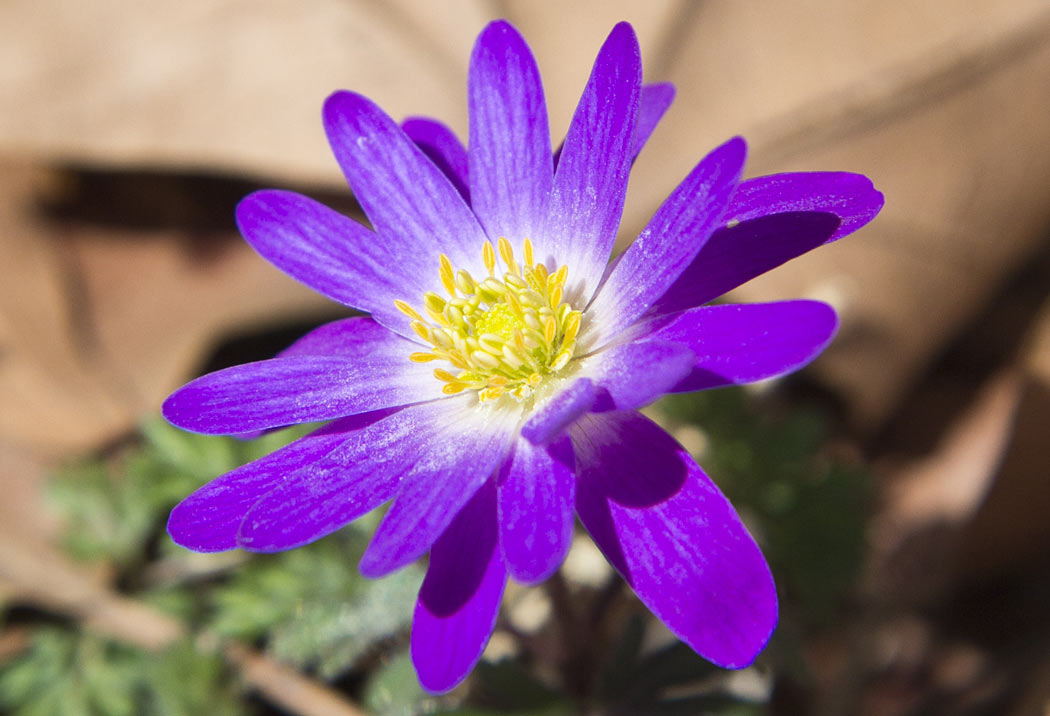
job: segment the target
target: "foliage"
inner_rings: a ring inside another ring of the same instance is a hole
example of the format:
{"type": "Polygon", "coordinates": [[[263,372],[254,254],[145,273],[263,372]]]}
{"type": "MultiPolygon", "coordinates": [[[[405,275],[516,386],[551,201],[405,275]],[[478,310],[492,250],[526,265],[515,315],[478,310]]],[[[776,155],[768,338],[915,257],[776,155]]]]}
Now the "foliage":
{"type": "MultiPolygon", "coordinates": [[[[364,580],[355,568],[379,516],[372,513],[348,528],[304,548],[274,555],[194,555],[173,545],[163,531],[167,513],[176,501],[212,477],[266,454],[304,433],[303,427],[244,440],[187,434],[156,420],[143,425],[141,441],[102,457],[68,467],[52,480],[51,491],[66,520],[65,542],[72,555],[110,565],[121,590],[180,619],[191,637],[158,654],[147,653],[62,624],[37,624],[30,647],[0,667],[0,705],[17,716],[159,714],[175,716],[205,713],[227,716],[256,713],[258,703],[244,698],[221,657],[199,646],[231,640],[258,645],[277,660],[328,679],[349,679],[353,696],[373,712],[385,716],[424,714],[544,714],[551,716],[578,712],[579,704],[535,675],[517,658],[481,663],[471,680],[472,687],[445,697],[428,696],[418,687],[405,642],[422,570],[417,564],[382,580],[364,580]]],[[[759,539],[777,574],[785,616],[806,628],[827,623],[841,605],[860,565],[867,493],[865,472],[826,453],[827,428],[819,415],[804,411],[776,418],[758,410],[741,390],[669,397],[657,407],[674,427],[699,429],[706,438],[698,459],[740,510],[759,539]]],[[[639,610],[608,631],[616,637],[597,667],[592,707],[603,714],[714,714],[718,716],[756,716],[765,712],[764,700],[735,693],[723,673],[677,642],[655,649],[644,645],[654,620],[639,610]]],[[[791,635],[780,635],[763,662],[788,662],[791,635]]]]}
{"type": "Polygon", "coordinates": [[[821,415],[813,411],[798,410],[785,417],[773,418],[755,411],[742,390],[722,390],[667,397],[660,406],[677,421],[699,426],[708,438],[700,463],[725,492],[743,516],[749,520],[777,577],[783,602],[816,627],[832,619],[856,577],[863,556],[869,485],[865,469],[833,458],[824,452],[828,429],[821,415]]]}
{"type": "Polygon", "coordinates": [[[216,716],[236,716],[245,713],[236,695],[229,686],[225,667],[221,659],[185,643],[177,643],[161,653],[149,654],[83,632],[51,626],[38,629],[29,648],[0,672],[0,703],[17,716],[195,716],[206,713],[216,716]]]}

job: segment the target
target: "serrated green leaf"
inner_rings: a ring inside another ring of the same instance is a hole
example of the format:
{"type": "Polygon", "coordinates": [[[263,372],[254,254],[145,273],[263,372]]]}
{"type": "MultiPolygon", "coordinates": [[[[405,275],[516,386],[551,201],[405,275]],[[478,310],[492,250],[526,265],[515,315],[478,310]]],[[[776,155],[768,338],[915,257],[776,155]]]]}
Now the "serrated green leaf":
{"type": "Polygon", "coordinates": [[[403,650],[374,671],[366,684],[363,695],[363,705],[379,716],[410,716],[428,711],[425,704],[429,697],[421,690],[408,650],[403,650]]]}

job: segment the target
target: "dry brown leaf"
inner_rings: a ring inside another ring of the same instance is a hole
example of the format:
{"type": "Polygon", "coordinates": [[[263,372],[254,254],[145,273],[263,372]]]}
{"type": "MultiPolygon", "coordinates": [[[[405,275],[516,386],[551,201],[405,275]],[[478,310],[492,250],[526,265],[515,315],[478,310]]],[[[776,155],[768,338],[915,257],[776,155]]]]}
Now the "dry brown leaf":
{"type": "Polygon", "coordinates": [[[261,260],[231,232],[217,232],[202,238],[213,247],[205,252],[188,240],[187,234],[169,229],[119,229],[46,218],[37,205],[54,175],[8,164],[0,172],[0,249],[6,259],[0,284],[0,393],[0,438],[23,447],[31,447],[52,458],[58,453],[89,450],[127,431],[145,414],[156,412],[164,395],[195,370],[202,356],[230,330],[271,323],[330,307],[331,303],[287,278],[261,260]]]}
{"type": "MultiPolygon", "coordinates": [[[[249,6],[229,0],[172,3],[113,0],[87,5],[60,0],[14,0],[0,6],[0,24],[17,29],[0,48],[0,87],[11,110],[0,116],[0,151],[118,165],[197,166],[280,177],[278,185],[309,177],[341,186],[318,120],[321,99],[336,87],[349,87],[372,97],[395,117],[428,112],[465,131],[465,75],[472,38],[485,21],[504,13],[526,33],[545,75],[555,137],[563,132],[596,49],[614,20],[629,19],[638,29],[650,80],[674,80],[679,99],[637,165],[623,229],[628,239],[704,151],[733,134],[742,133],[752,141],[752,173],[813,168],[867,172],[888,197],[884,215],[861,235],[800,260],[739,292],[744,301],[809,296],[830,299],[844,311],[841,338],[815,369],[848,399],[857,426],[874,429],[890,414],[905,389],[1012,269],[1032,250],[1050,216],[1044,193],[1050,181],[1050,18],[1043,0],[978,0],[961,9],[947,0],[918,4],[816,0],[794,3],[685,2],[488,2],[418,3],[267,0],[249,6]]],[[[158,320],[100,300],[121,315],[100,329],[114,346],[148,353],[159,377],[188,364],[192,340],[169,352],[167,342],[136,341],[124,328],[158,320]]],[[[78,388],[63,391],[91,407],[101,424],[125,422],[124,402],[72,377],[78,388]]],[[[25,386],[46,384],[50,372],[41,363],[21,366],[25,386]]],[[[83,263],[109,280],[106,249],[92,249],[83,263]]],[[[138,374],[128,379],[143,395],[154,396],[163,379],[138,374]]],[[[233,310],[217,325],[230,325],[244,314],[233,310]]]]}

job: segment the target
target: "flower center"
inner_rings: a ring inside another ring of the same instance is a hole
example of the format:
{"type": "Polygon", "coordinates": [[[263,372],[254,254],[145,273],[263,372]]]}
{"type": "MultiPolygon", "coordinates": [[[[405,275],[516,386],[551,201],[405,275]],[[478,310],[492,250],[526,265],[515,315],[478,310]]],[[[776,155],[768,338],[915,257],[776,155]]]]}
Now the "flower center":
{"type": "Polygon", "coordinates": [[[432,347],[430,351],[412,353],[408,358],[414,362],[446,361],[459,371],[454,373],[440,367],[434,371],[435,377],[444,383],[441,392],[451,395],[466,390],[476,390],[482,402],[508,394],[519,400],[527,399],[544,378],[560,371],[572,359],[582,314],[562,298],[568,270],[565,265],[550,275],[543,263],[534,263],[532,241],[524,239],[524,266],[516,262],[510,242],[501,237],[497,243],[499,256],[506,268],[501,277],[497,276],[496,251],[488,240],[482,245],[483,260],[489,276],[479,282],[464,269],[455,271],[446,255],[440,254],[439,276],[448,298],[431,291],[423,295],[423,305],[428,321],[404,301],[395,301],[396,307],[412,319],[412,329],[432,347]]]}

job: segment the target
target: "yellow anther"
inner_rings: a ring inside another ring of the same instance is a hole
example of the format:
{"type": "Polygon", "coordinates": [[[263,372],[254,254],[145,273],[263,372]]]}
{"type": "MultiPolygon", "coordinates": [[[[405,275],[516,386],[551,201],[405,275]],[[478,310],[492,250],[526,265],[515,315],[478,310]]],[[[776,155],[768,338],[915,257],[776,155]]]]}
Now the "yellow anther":
{"type": "Polygon", "coordinates": [[[394,303],[397,309],[409,317],[416,321],[421,321],[423,320],[419,313],[412,308],[409,304],[401,300],[395,300],[394,303]]]}
{"type": "Polygon", "coordinates": [[[446,303],[446,300],[435,292],[426,292],[423,297],[424,307],[431,307],[440,312],[444,307],[446,303]]]}
{"type": "Polygon", "coordinates": [[[507,272],[504,275],[504,282],[508,285],[518,289],[528,289],[528,283],[521,277],[515,273],[507,272]]]}
{"type": "Polygon", "coordinates": [[[502,347],[504,343],[503,339],[496,335],[489,333],[485,333],[476,338],[480,348],[495,355],[499,355],[502,351],[502,347]]]}
{"type": "Polygon", "coordinates": [[[565,366],[569,361],[571,359],[572,353],[571,349],[564,349],[559,352],[551,362],[551,368],[554,370],[559,370],[565,366]]]}
{"type": "Polygon", "coordinates": [[[475,282],[472,276],[465,269],[460,269],[455,276],[455,281],[456,285],[464,295],[470,295],[474,293],[475,289],[475,282]]]}
{"type": "Polygon", "coordinates": [[[484,264],[490,276],[494,275],[495,263],[495,253],[492,245],[490,241],[486,240],[483,245],[482,250],[484,264]]]}
{"type": "Polygon", "coordinates": [[[566,303],[561,303],[555,311],[555,316],[560,325],[564,325],[569,313],[573,312],[571,306],[566,303]]]}
{"type": "Polygon", "coordinates": [[[519,292],[518,297],[521,301],[523,303],[538,309],[543,308],[547,303],[539,293],[531,289],[525,289],[519,292]]]}
{"type": "Polygon", "coordinates": [[[499,300],[506,292],[506,285],[497,279],[493,278],[487,278],[479,287],[479,294],[485,302],[492,303],[499,300]]]}
{"type": "Polygon", "coordinates": [[[422,312],[403,300],[395,302],[396,308],[410,318],[413,332],[433,348],[412,353],[407,357],[414,363],[443,362],[459,371],[457,376],[442,366],[433,372],[444,394],[451,395],[467,390],[474,391],[482,402],[509,395],[519,400],[529,399],[537,386],[568,363],[574,355],[576,337],[580,330],[581,313],[562,301],[568,270],[563,266],[551,275],[543,264],[535,264],[535,247],[530,239],[522,239],[525,267],[517,265],[511,242],[502,236],[496,243],[486,241],[482,247],[482,256],[488,275],[479,282],[465,269],[455,270],[447,255],[439,254],[439,278],[448,296],[430,291],[422,295],[422,312]],[[507,270],[496,274],[497,252],[507,270]]]}
{"type": "Polygon", "coordinates": [[[421,320],[414,320],[410,325],[413,330],[420,338],[429,343],[433,343],[432,338],[432,333],[425,323],[421,320]]]}
{"type": "Polygon", "coordinates": [[[435,311],[428,305],[426,309],[428,315],[432,321],[443,327],[449,327],[449,322],[442,312],[435,311]]]}
{"type": "Polygon", "coordinates": [[[563,343],[570,343],[574,342],[579,330],[581,323],[581,313],[577,311],[571,311],[568,315],[564,323],[563,334],[563,343]]]}
{"type": "Polygon", "coordinates": [[[451,297],[456,295],[456,290],[452,266],[450,261],[444,253],[439,255],[439,277],[444,287],[451,297]]]}
{"type": "Polygon", "coordinates": [[[550,292],[549,297],[548,305],[553,308],[557,307],[561,304],[561,300],[563,295],[563,287],[559,285],[554,287],[554,289],[550,292]]]}
{"type": "Polygon", "coordinates": [[[507,291],[505,296],[506,303],[514,314],[516,316],[520,319],[524,316],[522,306],[514,291],[507,291]]]}
{"type": "Polygon", "coordinates": [[[497,368],[500,362],[497,358],[481,350],[477,350],[470,354],[471,361],[476,364],[484,368],[491,370],[497,368]]]}
{"type": "Polygon", "coordinates": [[[523,356],[519,353],[517,349],[509,345],[504,344],[501,348],[503,359],[514,371],[526,362],[523,356]]]}
{"type": "Polygon", "coordinates": [[[433,344],[443,349],[447,350],[453,347],[454,342],[447,330],[443,328],[439,328],[436,330],[430,331],[430,336],[427,340],[433,344]]]}
{"type": "Polygon", "coordinates": [[[500,237],[497,242],[497,246],[500,256],[510,272],[520,274],[519,268],[514,258],[511,243],[504,237],[500,237]]]}
{"type": "Polygon", "coordinates": [[[456,328],[460,328],[466,325],[461,310],[455,305],[450,304],[446,306],[444,314],[451,326],[456,328]]]}
{"type": "Polygon", "coordinates": [[[453,350],[447,353],[447,358],[454,366],[463,370],[469,370],[469,364],[458,351],[453,350]]]}

